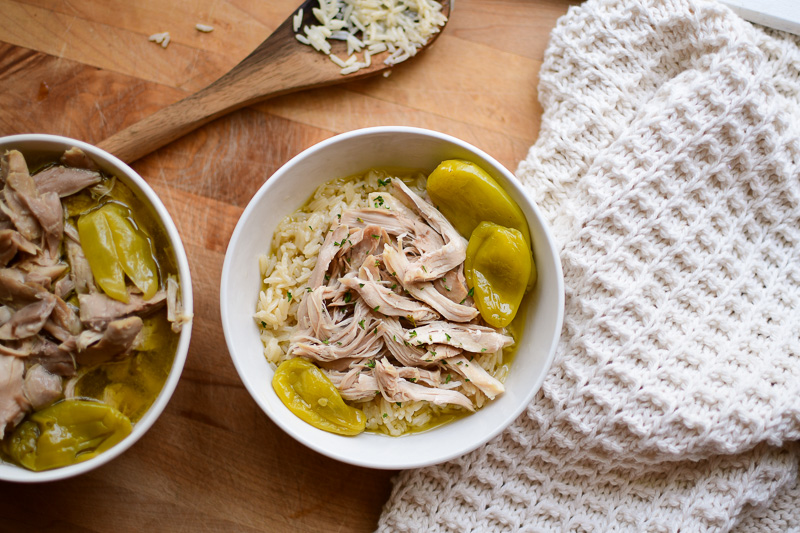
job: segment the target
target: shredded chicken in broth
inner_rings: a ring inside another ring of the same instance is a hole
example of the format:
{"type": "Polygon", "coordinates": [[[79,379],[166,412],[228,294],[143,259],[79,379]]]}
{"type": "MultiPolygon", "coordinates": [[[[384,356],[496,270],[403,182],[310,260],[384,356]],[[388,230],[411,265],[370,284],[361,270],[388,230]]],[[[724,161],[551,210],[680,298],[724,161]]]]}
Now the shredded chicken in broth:
{"type": "Polygon", "coordinates": [[[148,208],[127,186],[102,172],[82,150],[73,147],[53,163],[49,155],[27,158],[16,149],[0,154],[0,458],[35,471],[61,467],[92,458],[122,440],[155,400],[169,372],[182,325],[192,319],[184,314],[179,295],[176,264],[166,234],[148,208]]]}
{"type": "Polygon", "coordinates": [[[267,359],[275,364],[302,356],[320,368],[350,406],[363,410],[367,430],[396,435],[428,429],[478,409],[504,391],[503,383],[514,340],[508,330],[485,325],[463,277],[467,242],[426,198],[424,175],[372,170],[362,175],[334,180],[320,187],[306,205],[281,223],[274,236],[272,253],[260,259],[264,282],[255,317],[261,329],[267,359]]]}

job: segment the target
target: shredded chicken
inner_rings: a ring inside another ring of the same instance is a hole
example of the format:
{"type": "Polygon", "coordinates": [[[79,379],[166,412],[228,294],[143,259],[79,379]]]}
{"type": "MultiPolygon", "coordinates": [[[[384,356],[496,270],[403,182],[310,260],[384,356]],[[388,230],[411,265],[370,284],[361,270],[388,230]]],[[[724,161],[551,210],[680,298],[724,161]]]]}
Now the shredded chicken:
{"type": "Polygon", "coordinates": [[[139,316],[132,316],[110,322],[102,334],[91,330],[84,330],[75,340],[75,350],[69,350],[75,353],[76,360],[79,364],[92,365],[112,360],[128,354],[133,349],[137,336],[142,329],[144,323],[139,316]]]}
{"type": "Polygon", "coordinates": [[[443,238],[429,226],[423,222],[421,218],[412,214],[413,218],[407,214],[401,213],[386,209],[370,208],[346,211],[342,215],[342,224],[346,224],[352,227],[365,227],[370,225],[379,226],[389,234],[395,236],[410,235],[414,246],[422,252],[432,253],[441,248],[444,244],[443,238]]]}
{"type": "Polygon", "coordinates": [[[474,306],[466,306],[454,302],[435,289],[433,282],[424,281],[412,282],[406,281],[409,269],[412,268],[402,250],[398,251],[388,243],[384,248],[383,258],[386,265],[409,293],[417,299],[426,303],[447,319],[458,322],[467,322],[478,316],[479,312],[474,306]]]}
{"type": "Polygon", "coordinates": [[[327,375],[339,390],[343,398],[347,400],[356,401],[370,400],[374,398],[379,391],[377,382],[371,372],[364,372],[360,369],[354,368],[348,372],[328,371],[327,375]]]}
{"type": "Polygon", "coordinates": [[[43,366],[39,364],[35,364],[29,368],[26,373],[23,385],[23,393],[26,399],[33,409],[37,410],[45,407],[61,397],[62,393],[62,378],[50,372],[43,366]]]}
{"type": "Polygon", "coordinates": [[[42,299],[36,302],[27,305],[14,313],[10,320],[0,327],[0,339],[5,340],[16,340],[30,337],[38,333],[43,327],[54,308],[56,303],[56,296],[44,291],[41,295],[42,299]]]}
{"type": "Polygon", "coordinates": [[[452,404],[474,411],[474,406],[468,398],[459,392],[447,389],[428,387],[414,383],[400,377],[397,368],[390,364],[388,359],[384,358],[376,363],[374,375],[381,394],[389,401],[393,402],[416,401],[420,400],[427,401],[440,406],[452,404]]]}
{"type": "Polygon", "coordinates": [[[0,230],[0,265],[4,266],[16,256],[19,251],[30,255],[35,255],[38,251],[38,247],[28,240],[23,237],[19,232],[9,229],[0,230]]]}
{"type": "Polygon", "coordinates": [[[495,352],[514,343],[513,338],[499,332],[494,328],[472,324],[454,324],[442,321],[437,321],[409,330],[405,335],[404,339],[414,344],[445,344],[463,349],[465,351],[477,353],[487,352],[495,352]]]}
{"type": "Polygon", "coordinates": [[[319,287],[322,283],[326,272],[331,262],[344,243],[349,234],[348,226],[344,225],[340,225],[333,231],[328,233],[317,258],[317,263],[311,275],[309,282],[312,289],[319,287]]]}
{"type": "Polygon", "coordinates": [[[162,307],[166,301],[166,294],[165,290],[159,290],[151,299],[146,300],[137,292],[129,291],[127,304],[111,298],[102,293],[79,294],[78,298],[80,306],[80,320],[89,327],[97,331],[101,331],[107,327],[109,323],[120,318],[135,314],[145,315],[162,307]]]}
{"type": "Polygon", "coordinates": [[[401,200],[405,200],[411,204],[442,237],[445,244],[441,247],[433,251],[423,253],[420,257],[406,272],[404,278],[405,282],[428,281],[440,278],[449,271],[463,263],[466,257],[467,242],[455,229],[452,225],[437,209],[414,193],[400,180],[393,180],[392,185],[401,200]]]}
{"type": "Polygon", "coordinates": [[[23,386],[24,363],[22,359],[12,356],[0,355],[0,439],[4,436],[6,430],[17,425],[23,418],[30,405],[24,395],[23,386]]]}
{"type": "Polygon", "coordinates": [[[191,323],[193,317],[193,313],[187,313],[180,295],[180,289],[178,281],[174,276],[170,275],[167,279],[167,293],[166,297],[167,307],[167,318],[171,325],[171,329],[176,333],[180,332],[184,325],[191,323]]]}
{"type": "Polygon", "coordinates": [[[101,181],[101,176],[99,172],[95,171],[58,165],[52,166],[38,173],[34,176],[34,180],[40,193],[54,192],[60,197],[65,197],[76,193],[87,187],[95,185],[101,181]]]}
{"type": "MultiPolygon", "coordinates": [[[[177,280],[170,276],[165,282],[166,287],[146,301],[137,289],[129,288],[128,304],[110,298],[98,290],[75,227],[64,223],[69,214],[60,200],[89,187],[99,187],[103,178],[94,162],[81,150],[73,148],[64,153],[60,163],[31,175],[22,154],[12,149],[0,156],[0,439],[23,420],[27,412],[43,408],[64,397],[62,379],[75,376],[79,365],[94,365],[126,356],[137,347],[144,325],[141,316],[168,305],[168,317],[174,329],[191,320],[182,307],[177,280]]],[[[76,378],[69,381],[74,390],[76,378]]]]}
{"type": "MultiPolygon", "coordinates": [[[[359,274],[363,274],[365,278],[355,277],[345,277],[338,280],[345,286],[357,292],[370,308],[387,316],[405,317],[415,322],[429,322],[438,318],[437,314],[426,305],[413,299],[398,295],[380,281],[376,280],[370,269],[361,267],[359,274]]],[[[374,256],[368,256],[366,263],[375,261],[374,256]]]]}
{"type": "Polygon", "coordinates": [[[369,402],[379,395],[389,402],[423,401],[473,411],[476,405],[463,391],[471,395],[482,394],[492,400],[504,390],[502,383],[473,360],[476,354],[496,354],[514,342],[504,331],[483,325],[479,312],[467,291],[464,270],[466,242],[436,208],[396,178],[391,183],[393,194],[372,191],[368,196],[371,207],[345,210],[325,233],[306,291],[295,295],[300,301],[296,311],[297,325],[290,337],[288,356],[309,358],[321,367],[347,401],[369,402]]]}
{"type": "Polygon", "coordinates": [[[503,384],[484,370],[478,363],[471,362],[463,356],[446,358],[448,368],[452,369],[481,390],[489,399],[493,399],[505,390],[503,384]]]}

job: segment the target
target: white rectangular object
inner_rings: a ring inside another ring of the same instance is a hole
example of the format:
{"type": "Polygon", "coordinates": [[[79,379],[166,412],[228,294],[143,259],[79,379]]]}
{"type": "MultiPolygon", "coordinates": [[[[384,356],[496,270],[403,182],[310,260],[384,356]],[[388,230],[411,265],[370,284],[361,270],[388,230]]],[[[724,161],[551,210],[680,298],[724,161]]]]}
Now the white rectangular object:
{"type": "Polygon", "coordinates": [[[744,19],[757,24],[800,35],[800,0],[721,0],[721,2],[729,7],[736,13],[744,19]]]}

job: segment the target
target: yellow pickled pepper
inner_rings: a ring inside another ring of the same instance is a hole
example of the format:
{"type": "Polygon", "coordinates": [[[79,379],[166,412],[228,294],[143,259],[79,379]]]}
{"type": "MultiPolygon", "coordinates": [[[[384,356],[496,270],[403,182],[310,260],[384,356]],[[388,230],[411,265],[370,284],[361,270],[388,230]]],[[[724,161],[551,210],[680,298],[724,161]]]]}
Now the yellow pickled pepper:
{"type": "Polygon", "coordinates": [[[158,289],[157,269],[149,243],[145,236],[133,226],[129,210],[118,204],[108,203],[102,209],[106,210],[105,214],[112,232],[117,251],[117,255],[119,259],[123,270],[142,293],[145,300],[152,298],[158,289]]]}
{"type": "Polygon", "coordinates": [[[147,238],[131,223],[129,210],[121,205],[110,202],[101,207],[83,215],[78,220],[78,228],[82,248],[98,285],[108,296],[127,303],[128,297],[125,285],[125,274],[141,290],[145,299],[152,298],[158,288],[158,277],[156,264],[147,238]]]}
{"type": "Polygon", "coordinates": [[[31,470],[38,471],[62,467],[88,460],[109,449],[130,434],[132,427],[130,420],[116,409],[102,403],[84,400],[69,399],[59,402],[29,416],[27,420],[15,429],[6,445],[6,452],[19,464],[31,470]]]}
{"type": "Polygon", "coordinates": [[[124,272],[118,256],[111,228],[101,208],[82,215],[78,220],[77,226],[83,252],[89,264],[96,283],[109,297],[127,303],[128,297],[125,285],[124,272]]]}
{"type": "Polygon", "coordinates": [[[501,226],[490,222],[482,222],[473,232],[468,244],[465,265],[465,275],[474,292],[473,297],[477,307],[485,321],[495,327],[507,327],[516,315],[525,292],[532,265],[530,251],[522,235],[518,230],[501,226]]]}
{"type": "Polygon", "coordinates": [[[306,359],[298,357],[285,361],[279,365],[275,372],[272,383],[274,390],[280,399],[292,413],[313,426],[329,432],[344,435],[355,435],[363,432],[366,426],[366,417],[362,411],[346,404],[333,383],[318,367],[306,359]]]}
{"type": "MultiPolygon", "coordinates": [[[[469,161],[453,159],[444,161],[428,176],[426,189],[431,199],[440,211],[463,237],[468,239],[481,222],[486,221],[517,230],[521,233],[530,253],[532,246],[527,220],[521,209],[505,190],[481,167],[469,161]]],[[[536,279],[536,270],[533,262],[526,286],[527,290],[533,289],[536,279]]]]}

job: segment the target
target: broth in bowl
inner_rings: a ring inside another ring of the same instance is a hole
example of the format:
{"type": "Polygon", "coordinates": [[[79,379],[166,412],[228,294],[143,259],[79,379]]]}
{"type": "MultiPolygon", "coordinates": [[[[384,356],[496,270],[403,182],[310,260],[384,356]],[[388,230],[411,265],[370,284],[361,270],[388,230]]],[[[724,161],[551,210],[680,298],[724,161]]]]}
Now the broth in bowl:
{"type": "Polygon", "coordinates": [[[101,169],[92,157],[78,147],[71,147],[54,159],[50,153],[3,148],[0,161],[0,390],[0,456],[7,462],[36,472],[72,466],[95,458],[126,439],[158,398],[173,367],[183,327],[191,321],[191,313],[184,308],[177,253],[159,216],[125,182],[101,169]]]}

